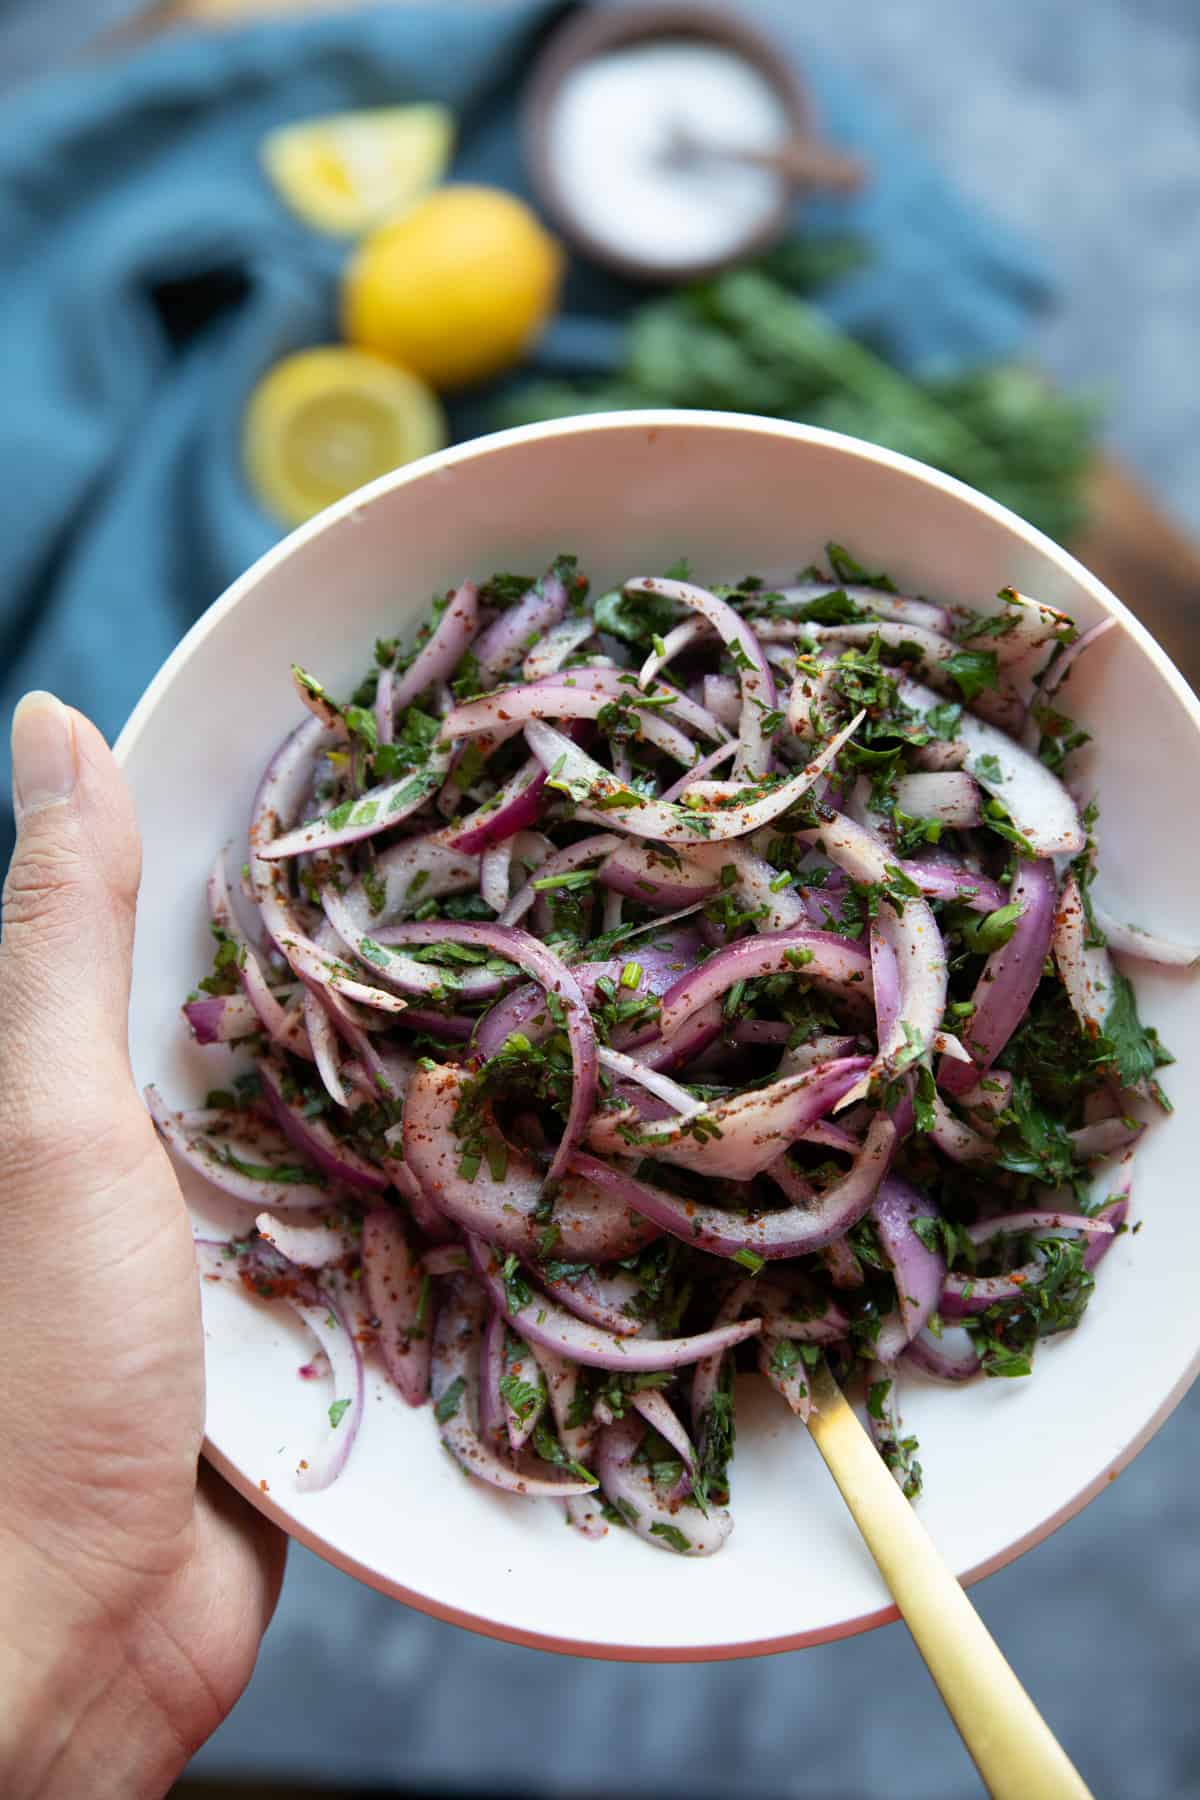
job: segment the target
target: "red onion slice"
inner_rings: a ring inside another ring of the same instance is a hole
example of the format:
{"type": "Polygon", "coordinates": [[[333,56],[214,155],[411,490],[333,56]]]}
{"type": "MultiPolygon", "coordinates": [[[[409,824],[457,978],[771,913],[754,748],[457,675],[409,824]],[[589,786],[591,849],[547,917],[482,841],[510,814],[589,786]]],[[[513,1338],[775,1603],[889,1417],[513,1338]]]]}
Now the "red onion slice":
{"type": "Polygon", "coordinates": [[[306,1220],[299,1218],[279,1218],[265,1210],[256,1217],[255,1226],[261,1237],[290,1262],[303,1269],[313,1270],[334,1266],[346,1260],[355,1250],[355,1237],[347,1230],[342,1230],[326,1222],[325,1217],[316,1217],[306,1220]]]}
{"type": "Polygon", "coordinates": [[[1064,882],[1054,917],[1052,944],[1053,956],[1073,1010],[1085,1036],[1093,1038],[1102,1033],[1111,1005],[1113,990],[1113,970],[1107,949],[1103,945],[1088,944],[1089,924],[1082,895],[1074,872],[1069,872],[1064,882]]]}
{"type": "Polygon", "coordinates": [[[637,1534],[654,1547],[693,1557],[716,1554],[732,1531],[732,1518],[725,1508],[710,1503],[706,1514],[692,1506],[684,1508],[656,1489],[646,1465],[634,1460],[645,1430],[643,1422],[623,1419],[605,1427],[596,1440],[595,1463],[605,1496],[637,1534]]]}
{"type": "Polygon", "coordinates": [[[738,904],[748,910],[763,911],[763,916],[756,922],[755,929],[764,932],[783,932],[808,920],[807,909],[792,883],[763,858],[741,843],[735,842],[719,846],[700,845],[692,853],[693,861],[724,879],[722,871],[730,866],[736,875],[731,888],[738,904]]]}
{"type": "Polygon", "coordinates": [[[552,1477],[527,1471],[498,1456],[482,1439],[479,1428],[479,1349],[485,1314],[485,1300],[474,1283],[458,1276],[447,1281],[445,1297],[439,1311],[433,1339],[431,1375],[431,1395],[443,1442],[465,1472],[506,1491],[527,1496],[564,1498],[591,1492],[598,1484],[567,1476],[552,1477]]]}
{"type": "Polygon", "coordinates": [[[643,663],[638,673],[638,684],[645,689],[654,678],[658,672],[677,656],[710,635],[711,628],[706,617],[695,616],[684,620],[670,630],[661,640],[661,648],[655,650],[643,663]]]}
{"type": "Polygon", "coordinates": [[[296,1477],[297,1488],[308,1493],[323,1490],[332,1484],[345,1467],[361,1423],[364,1406],[364,1377],[362,1357],[341,1298],[324,1288],[318,1301],[312,1303],[290,1293],[282,1296],[312,1333],[328,1359],[332,1377],[333,1402],[328,1411],[328,1427],[317,1449],[299,1462],[296,1477]]]}
{"type": "Polygon", "coordinates": [[[965,1164],[991,1161],[995,1157],[996,1147],[990,1139],[955,1116],[946,1105],[938,1093],[933,1098],[934,1123],[929,1135],[938,1148],[952,1161],[965,1164]]]}
{"type": "MultiPolygon", "coordinates": [[[[595,719],[615,703],[609,686],[590,678],[592,671],[582,670],[567,674],[560,682],[534,684],[497,690],[456,708],[444,721],[442,729],[444,739],[467,738],[535,720],[595,719]]],[[[637,690],[628,690],[638,739],[647,742],[690,769],[696,760],[696,746],[684,732],[653,710],[636,708],[637,690]]],[[[609,671],[595,671],[599,676],[609,671]]]]}
{"type": "Polygon", "coordinates": [[[410,704],[430,686],[448,679],[466,651],[478,627],[479,610],[475,583],[465,582],[454,593],[438,619],[431,634],[407,668],[393,676],[392,693],[393,715],[410,704]]]}
{"type": "Polygon", "coordinates": [[[871,959],[855,941],[805,925],[735,941],[683,976],[663,996],[660,1024],[661,1036],[668,1041],[696,1011],[732,988],[739,981],[767,976],[792,974],[836,994],[849,987],[870,996],[871,990],[871,959]]]}
{"type": "MultiPolygon", "coordinates": [[[[953,620],[948,610],[931,602],[862,585],[811,581],[778,589],[783,605],[777,600],[772,604],[775,615],[793,606],[800,608],[840,591],[860,609],[879,619],[890,619],[949,635],[953,629],[953,620]]],[[[812,627],[800,620],[800,629],[807,631],[812,627]]]]}
{"type": "Polygon", "coordinates": [[[231,995],[209,996],[185,1004],[181,1009],[198,1044],[205,1046],[217,1043],[234,1042],[257,1032],[261,1025],[260,1015],[245,993],[231,995]]]}
{"type": "Polygon", "coordinates": [[[999,883],[980,874],[943,851],[930,851],[905,861],[900,865],[904,873],[919,886],[928,899],[959,901],[971,909],[985,914],[997,910],[1008,902],[1009,894],[999,883]]]}
{"type": "Polygon", "coordinates": [[[1023,908],[1010,940],[988,956],[973,995],[974,1010],[963,1027],[963,1040],[973,1059],[973,1066],[943,1058],[938,1070],[938,1082],[956,1096],[972,1089],[980,1075],[987,1072],[1024,1017],[1042,976],[1045,960],[1050,949],[1055,917],[1055,875],[1047,861],[1019,861],[1012,888],[1012,900],[1023,908]]]}
{"type": "Polygon", "coordinates": [[[978,631],[964,633],[963,642],[994,654],[1001,669],[1019,661],[1051,641],[1069,644],[1077,637],[1074,621],[1058,610],[1009,588],[1002,591],[1000,597],[1004,604],[999,614],[982,621],[978,631]]]}
{"type": "Polygon", "coordinates": [[[586,1133],[589,1146],[601,1154],[648,1156],[711,1175],[747,1180],[764,1169],[800,1132],[830,1111],[870,1065],[866,1057],[850,1057],[711,1104],[704,1112],[681,1122],[675,1119],[632,1124],[628,1113],[596,1115],[586,1133]]]}
{"type": "MultiPolygon", "coordinates": [[[[707,620],[736,657],[741,691],[741,711],[738,731],[739,747],[734,768],[740,773],[763,774],[770,767],[770,742],[763,732],[764,715],[775,708],[777,698],[773,674],[752,628],[728,602],[691,583],[661,578],[642,577],[625,582],[625,592],[663,595],[707,620]]],[[[647,679],[644,667],[640,679],[647,679]]]]}
{"type": "MultiPolygon", "coordinates": [[[[947,994],[947,968],[945,950],[937,923],[927,900],[915,895],[897,903],[881,900],[877,916],[895,954],[899,972],[901,999],[900,1027],[904,1037],[904,1059],[909,1062],[928,1054],[945,1009],[947,994]]],[[[899,869],[885,845],[874,835],[845,816],[836,814],[818,830],[798,834],[817,846],[854,881],[864,883],[894,884],[899,869]]],[[[878,1055],[871,1075],[895,1071],[897,1062],[878,1055]]]]}
{"type": "Polygon", "coordinates": [[[916,773],[898,777],[894,787],[894,797],[899,808],[912,817],[935,820],[950,828],[971,828],[979,825],[982,817],[979,787],[973,776],[962,770],[916,773]]]}
{"type": "Polygon", "coordinates": [[[704,677],[703,686],[704,706],[725,727],[734,730],[738,727],[741,709],[741,696],[738,684],[732,677],[709,674],[704,677]]]}
{"type": "MultiPolygon", "coordinates": [[[[597,1428],[595,1421],[590,1418],[584,1424],[571,1424],[571,1420],[580,1386],[580,1370],[573,1364],[541,1346],[529,1346],[542,1372],[560,1444],[569,1458],[585,1466],[591,1466],[597,1428]]],[[[607,1536],[608,1525],[596,1494],[588,1494],[567,1499],[565,1505],[567,1517],[581,1534],[593,1540],[607,1536]]]]}
{"type": "Polygon", "coordinates": [[[759,1370],[771,1386],[785,1401],[794,1415],[804,1423],[808,1420],[812,1407],[812,1396],[807,1374],[807,1365],[802,1358],[795,1360],[795,1351],[788,1356],[784,1348],[789,1340],[766,1333],[759,1341],[757,1352],[759,1370]]]}
{"type": "Polygon", "coordinates": [[[516,926],[534,904],[542,890],[534,885],[577,870],[593,861],[597,861],[619,848],[623,840],[614,833],[597,833],[565,848],[553,851],[499,911],[501,925],[516,926]]]}
{"type": "Polygon", "coordinates": [[[557,1228],[553,1251],[564,1259],[593,1263],[631,1256],[657,1235],[657,1229],[584,1181],[567,1176],[556,1198],[550,1220],[543,1218],[541,1208],[545,1178],[541,1169],[510,1143],[507,1147],[507,1166],[503,1178],[494,1181],[485,1159],[470,1180],[461,1171],[463,1152],[452,1123],[468,1077],[453,1065],[417,1069],[405,1099],[404,1126],[405,1166],[440,1211],[462,1227],[531,1261],[539,1257],[549,1224],[557,1228]]]}
{"type": "Polygon", "coordinates": [[[1092,911],[1097,927],[1107,940],[1110,951],[1162,966],[1196,967],[1200,963],[1200,944],[1169,941],[1159,935],[1119,920],[1112,911],[1092,898],[1092,911]]]}
{"type": "MultiPolygon", "coordinates": [[[[246,1171],[262,1168],[286,1169],[294,1166],[266,1161],[259,1145],[216,1140],[199,1134],[185,1125],[181,1114],[170,1110],[155,1087],[149,1086],[143,1091],[147,1107],[160,1135],[179,1160],[197,1172],[222,1192],[261,1211],[285,1208],[311,1211],[327,1206],[330,1197],[316,1171],[305,1171],[310,1179],[290,1179],[261,1176],[246,1171]]],[[[253,1128],[253,1120],[245,1121],[247,1129],[253,1128]]]]}
{"type": "Polygon", "coordinates": [[[387,1208],[376,1208],[363,1219],[361,1254],[364,1287],[374,1333],[387,1371],[409,1406],[422,1406],[428,1397],[432,1334],[432,1301],[419,1260],[413,1255],[398,1216],[387,1208]]]}
{"type": "Polygon", "coordinates": [[[900,1360],[907,1367],[914,1367],[934,1379],[950,1383],[958,1383],[971,1379],[981,1371],[982,1363],[972,1338],[965,1328],[945,1324],[939,1337],[927,1329],[917,1334],[904,1351],[900,1360]]]}
{"type": "Polygon", "coordinates": [[[249,832],[249,865],[251,889],[267,934],[283,949],[282,939],[305,937],[294,904],[287,890],[287,868],[260,857],[259,850],[292,826],[308,793],[313,762],[318,754],[336,742],[334,734],[324,728],[319,719],[309,718],[293,731],[272,757],[262,778],[253,806],[249,832]]]}
{"type": "Polygon", "coordinates": [[[559,575],[552,569],[537,582],[516,605],[505,612],[481,633],[474,646],[481,688],[491,687],[502,673],[520,660],[547,632],[561,621],[566,610],[568,593],[559,575]]]}
{"type": "Polygon", "coordinates": [[[422,809],[440,786],[449,766],[449,752],[435,749],[424,766],[410,768],[400,779],[366,791],[354,800],[346,800],[330,812],[259,846],[258,855],[265,860],[285,859],[305,854],[315,854],[366,840],[400,824],[422,809]]]}
{"type": "MultiPolygon", "coordinates": [[[[749,1216],[684,1199],[581,1152],[572,1162],[575,1170],[643,1214],[664,1231],[710,1254],[732,1259],[748,1251],[769,1261],[809,1254],[841,1237],[867,1213],[888,1165],[895,1141],[895,1127],[885,1115],[878,1115],[848,1172],[821,1196],[778,1211],[749,1216]]],[[[774,1177],[777,1164],[771,1163],[766,1171],[774,1177]]]]}
{"type": "Polygon", "coordinates": [[[693,845],[700,840],[722,840],[744,836],[771,822],[805,795],[834,760],[862,721],[861,712],[797,775],[742,805],[722,810],[702,810],[648,799],[624,789],[614,776],[550,726],[536,720],[526,726],[526,738],[545,771],[574,801],[579,819],[609,827],[614,824],[636,836],[670,844],[693,845]]]}
{"type": "Polygon", "coordinates": [[[886,1320],[876,1345],[878,1357],[889,1362],[923,1329],[937,1307],[946,1277],[945,1257],[925,1246],[914,1227],[918,1219],[937,1217],[937,1209],[918,1188],[896,1176],[890,1176],[883,1182],[871,1212],[878,1242],[891,1267],[896,1287],[901,1344],[885,1341],[886,1320]]]}
{"type": "Polygon", "coordinates": [[[888,927],[891,922],[882,916],[872,921],[870,929],[870,966],[875,1007],[878,1054],[883,1061],[890,1064],[904,1047],[905,1041],[902,1023],[902,1006],[898,957],[888,927]]]}
{"type": "Polygon", "coordinates": [[[662,1393],[653,1389],[642,1389],[630,1396],[632,1407],[652,1429],[656,1431],[679,1456],[682,1466],[680,1478],[668,1491],[666,1497],[669,1502],[682,1501],[692,1492],[698,1471],[697,1455],[685,1428],[662,1393]]]}
{"type": "Polygon", "coordinates": [[[524,681],[531,682],[559,673],[564,665],[597,631],[593,617],[589,613],[579,617],[565,619],[551,628],[529,652],[521,666],[524,681]]]}
{"type": "Polygon", "coordinates": [[[348,1145],[340,1141],[319,1117],[306,1117],[300,1104],[285,1099],[282,1085],[284,1073],[282,1066],[273,1059],[259,1059],[258,1068],[264,1098],[281,1131],[305,1156],[334,1181],[364,1193],[383,1194],[389,1185],[387,1176],[348,1145]]]}
{"type": "Polygon", "coordinates": [[[533,1346],[542,1346],[583,1365],[631,1373],[641,1373],[681,1367],[730,1347],[761,1330],[761,1320],[754,1319],[680,1338],[620,1337],[577,1318],[535,1290],[530,1301],[518,1307],[510,1307],[501,1268],[495,1253],[478,1238],[470,1237],[468,1243],[474,1266],[494,1305],[503,1310],[511,1325],[533,1346]]]}
{"type": "MultiPolygon", "coordinates": [[[[1085,845],[1085,835],[1073,800],[1061,782],[1033,755],[1002,730],[964,711],[955,735],[967,748],[969,768],[983,788],[1003,803],[1015,825],[1040,857],[1078,853],[1085,845]]],[[[900,698],[922,714],[938,703],[936,694],[916,683],[904,679],[899,684],[900,698]]]]}
{"type": "Polygon", "coordinates": [[[616,839],[619,847],[607,856],[598,871],[598,879],[607,886],[647,907],[671,911],[705,901],[718,891],[719,881],[691,855],[685,856],[659,846],[616,839]]]}
{"type": "Polygon", "coordinates": [[[591,1268],[573,1278],[547,1279],[542,1265],[535,1269],[547,1292],[564,1307],[581,1319],[620,1336],[635,1336],[642,1330],[642,1321],[625,1310],[640,1292],[633,1275],[620,1270],[604,1277],[591,1268]]]}

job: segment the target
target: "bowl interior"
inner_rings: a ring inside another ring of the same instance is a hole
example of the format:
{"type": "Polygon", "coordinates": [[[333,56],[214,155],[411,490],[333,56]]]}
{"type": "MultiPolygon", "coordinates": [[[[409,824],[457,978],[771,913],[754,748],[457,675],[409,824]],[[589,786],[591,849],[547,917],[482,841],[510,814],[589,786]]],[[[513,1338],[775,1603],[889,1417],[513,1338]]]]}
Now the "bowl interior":
{"type": "MultiPolygon", "coordinates": [[[[137,801],[146,847],[130,1039],[138,1082],[157,1081],[174,1104],[193,1104],[224,1077],[223,1053],[189,1046],[177,1007],[209,960],[203,881],[217,846],[229,841],[240,861],[250,798],[268,754],[298,718],[288,667],[297,660],[346,692],[369,661],[375,636],[414,631],[435,589],[497,568],[540,569],[557,551],[575,551],[596,583],[662,569],[684,554],[704,580],[791,573],[836,538],[907,589],[983,607],[1009,583],[1094,624],[1114,603],[1070,558],[996,506],[904,459],[804,427],[720,415],[637,414],[537,426],[461,448],[389,477],[296,533],[246,575],[199,623],[147,692],[119,745],[137,801]]],[[[884,1589],[804,1431],[759,1382],[741,1395],[731,1543],[711,1562],[676,1560],[616,1530],[594,1544],[567,1530],[555,1506],[509,1500],[463,1477],[442,1450],[428,1409],[412,1413],[372,1370],[366,1417],[347,1473],[327,1493],[296,1493],[292,1470],[317,1436],[328,1395],[296,1375],[309,1346],[285,1312],[211,1284],[206,1291],[209,1445],[216,1462],[252,1500],[332,1561],[422,1608],[506,1637],[603,1655],[702,1657],[821,1641],[891,1617],[884,1589]]],[[[1157,1426],[1196,1372],[1193,1271],[1200,1263],[1200,1223],[1188,1177],[1200,1159],[1200,1114],[1183,1106],[1151,1129],[1137,1153],[1134,1204],[1144,1228],[1112,1249],[1079,1332],[1041,1347],[1032,1381],[978,1382],[959,1392],[912,1380],[906,1389],[905,1422],[919,1437],[927,1483],[921,1515],[958,1573],[986,1573],[1047,1533],[1101,1487],[1157,1426]]],[[[1096,735],[1079,762],[1079,784],[1102,799],[1100,893],[1116,910],[1166,934],[1188,935],[1200,876],[1200,842],[1185,830],[1200,773],[1197,701],[1141,629],[1118,607],[1120,624],[1078,665],[1061,702],[1096,735]]],[[[1200,1065],[1200,1017],[1186,973],[1142,970],[1137,981],[1143,1012],[1178,1058],[1164,1085],[1179,1102],[1200,1065]]],[[[191,1181],[187,1195],[202,1233],[229,1231],[246,1213],[191,1181]]]]}

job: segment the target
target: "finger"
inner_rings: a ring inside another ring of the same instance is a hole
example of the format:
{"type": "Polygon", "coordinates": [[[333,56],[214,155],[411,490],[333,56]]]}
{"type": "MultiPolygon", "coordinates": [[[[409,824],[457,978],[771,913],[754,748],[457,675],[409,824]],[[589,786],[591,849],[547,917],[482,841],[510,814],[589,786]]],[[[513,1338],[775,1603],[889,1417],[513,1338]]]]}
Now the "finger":
{"type": "Polygon", "coordinates": [[[100,1095],[114,1084],[128,1086],[127,1021],[134,916],[140,872],[140,845],[131,797],[108,747],[94,725],[47,693],[27,694],[15,712],[12,731],[14,806],[19,831],[3,897],[3,940],[0,944],[0,1054],[11,1077],[14,1057],[22,1079],[61,1091],[73,1075],[86,1076],[89,1093],[100,1095]]]}

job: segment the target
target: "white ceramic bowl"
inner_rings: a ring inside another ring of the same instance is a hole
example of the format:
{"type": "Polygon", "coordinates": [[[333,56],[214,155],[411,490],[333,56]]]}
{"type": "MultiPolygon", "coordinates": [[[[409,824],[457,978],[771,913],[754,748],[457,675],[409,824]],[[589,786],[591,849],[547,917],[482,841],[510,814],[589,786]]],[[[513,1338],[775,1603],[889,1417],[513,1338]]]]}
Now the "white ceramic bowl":
{"type": "MultiPolygon", "coordinates": [[[[1120,625],[1084,658],[1069,687],[1069,706],[1097,735],[1079,774],[1102,797],[1102,894],[1127,916],[1167,934],[1194,935],[1200,840],[1191,828],[1200,776],[1200,705],[1162,651],[1105,588],[1056,545],[980,495],[912,461],[837,435],[750,417],[666,412],[602,416],[517,430],[440,454],[385,478],[296,531],[239,580],[196,624],[142,698],[118,746],[136,797],[146,847],[131,1021],[134,1070],[183,1105],[219,1082],[222,1053],[189,1047],[177,1006],[209,958],[202,887],[215,848],[242,837],[253,790],[267,756],[297,718],[288,665],[296,659],[344,692],[369,661],[374,637],[416,628],[432,592],[471,573],[542,566],[559,550],[573,551],[600,585],[639,570],[658,572],[683,553],[710,580],[799,569],[835,538],[912,590],[985,608],[1004,583],[1053,602],[1086,626],[1111,613],[1120,625]]],[[[298,1494],[291,1473],[320,1425],[323,1390],[296,1378],[309,1347],[288,1314],[211,1283],[206,1290],[209,1456],[229,1480],[281,1526],[342,1569],[428,1612],[510,1640],[608,1657],[694,1660],[795,1647],[862,1630],[895,1616],[881,1582],[807,1436],[759,1381],[743,1385],[732,1490],[736,1528],[728,1546],[711,1561],[675,1560],[618,1531],[595,1544],[566,1529],[557,1508],[509,1499],[463,1477],[440,1446],[428,1408],[414,1413],[372,1372],[366,1417],[346,1475],[325,1493],[298,1494]]],[[[1200,1112],[1185,1097],[1200,1067],[1200,1012],[1186,974],[1144,970],[1137,983],[1143,1009],[1179,1059],[1164,1081],[1181,1108],[1149,1131],[1136,1159],[1135,1212],[1145,1229],[1118,1242],[1100,1272],[1095,1299],[1077,1333],[1041,1347],[1032,1381],[980,1381],[960,1391],[910,1383],[905,1418],[919,1436],[927,1483],[921,1514],[952,1567],[968,1581],[1005,1564],[1070,1517],[1127,1463],[1175,1405],[1198,1370],[1194,1277],[1200,1262],[1200,1220],[1192,1180],[1200,1159],[1200,1112]]],[[[244,1212],[191,1182],[187,1195],[203,1231],[227,1230],[244,1212]]]]}

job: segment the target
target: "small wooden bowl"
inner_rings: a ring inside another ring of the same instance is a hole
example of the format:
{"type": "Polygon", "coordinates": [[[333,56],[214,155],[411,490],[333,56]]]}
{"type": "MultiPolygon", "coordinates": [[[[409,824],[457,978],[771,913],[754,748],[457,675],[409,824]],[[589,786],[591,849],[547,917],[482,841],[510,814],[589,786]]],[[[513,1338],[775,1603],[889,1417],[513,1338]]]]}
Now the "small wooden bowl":
{"type": "Polygon", "coordinates": [[[784,189],[777,204],[745,238],[714,260],[679,264],[649,263],[621,252],[577,221],[549,151],[548,122],[565,80],[580,64],[606,52],[638,43],[664,39],[702,41],[734,52],[768,80],[787,113],[792,140],[813,137],[812,108],[790,65],[769,38],[730,12],[700,5],[639,3],[583,11],[554,33],[530,77],[523,108],[522,127],[526,157],[537,197],[561,234],[592,260],[638,282],[673,283],[701,278],[746,257],[765,252],[784,235],[794,214],[793,196],[784,189]]]}

